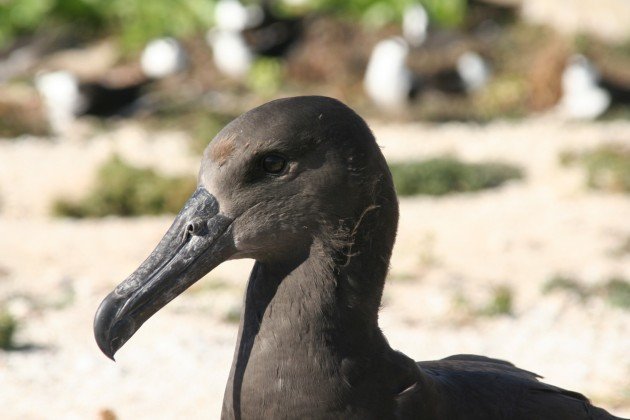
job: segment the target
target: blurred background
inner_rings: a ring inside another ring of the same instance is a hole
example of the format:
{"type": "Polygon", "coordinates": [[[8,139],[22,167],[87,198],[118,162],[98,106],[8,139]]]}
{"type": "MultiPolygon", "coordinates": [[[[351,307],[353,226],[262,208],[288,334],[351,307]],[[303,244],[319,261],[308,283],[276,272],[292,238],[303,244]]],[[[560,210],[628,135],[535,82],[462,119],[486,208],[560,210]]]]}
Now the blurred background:
{"type": "Polygon", "coordinates": [[[586,394],[597,404],[618,415],[630,416],[630,17],[630,0],[276,0],[249,1],[227,0],[5,0],[0,3],[0,406],[6,419],[71,419],[218,418],[234,348],[243,292],[252,261],[236,261],[222,265],[150,320],[111,362],[100,353],[92,337],[92,318],[100,300],[148,255],[194,187],[202,150],[224,125],[243,112],[275,98],[308,94],[328,95],[346,102],[369,122],[389,162],[400,199],[401,219],[381,314],[381,325],[392,346],[421,361],[466,352],[507,359],[557,385],[586,394]]]}

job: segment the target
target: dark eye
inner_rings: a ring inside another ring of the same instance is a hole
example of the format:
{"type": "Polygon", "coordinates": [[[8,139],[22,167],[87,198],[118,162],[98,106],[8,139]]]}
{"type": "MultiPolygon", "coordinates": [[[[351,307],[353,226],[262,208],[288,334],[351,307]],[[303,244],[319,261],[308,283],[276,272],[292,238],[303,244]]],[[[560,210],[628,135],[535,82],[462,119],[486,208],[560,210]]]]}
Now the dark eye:
{"type": "Polygon", "coordinates": [[[281,156],[274,154],[270,154],[263,157],[262,162],[262,166],[265,172],[273,174],[278,174],[283,171],[286,165],[286,159],[281,156]]]}

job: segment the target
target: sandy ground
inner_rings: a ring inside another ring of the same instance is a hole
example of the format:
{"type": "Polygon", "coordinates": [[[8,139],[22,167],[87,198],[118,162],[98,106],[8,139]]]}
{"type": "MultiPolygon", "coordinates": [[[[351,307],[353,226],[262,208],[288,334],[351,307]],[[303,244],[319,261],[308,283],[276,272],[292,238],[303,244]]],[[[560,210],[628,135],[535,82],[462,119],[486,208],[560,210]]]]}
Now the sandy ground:
{"type": "MultiPolygon", "coordinates": [[[[401,222],[380,323],[393,346],[420,360],[444,357],[455,353],[474,353],[511,360],[521,367],[541,374],[551,383],[584,393],[617,415],[630,416],[630,312],[614,307],[598,295],[584,301],[566,292],[542,294],[542,286],[555,274],[566,274],[593,286],[615,275],[630,277],[630,255],[614,252],[630,235],[630,197],[586,191],[581,170],[559,166],[558,155],[562,150],[584,150],[601,143],[630,141],[630,122],[569,124],[547,119],[536,119],[518,123],[497,122],[487,126],[456,124],[438,125],[372,125],[388,159],[401,160],[451,152],[469,161],[496,159],[517,163],[527,170],[527,179],[493,191],[442,198],[401,199],[401,222]],[[475,315],[475,309],[485,306],[497,286],[509,286],[514,298],[513,314],[487,318],[475,315]]],[[[238,310],[251,261],[225,263],[150,320],[118,354],[116,364],[101,355],[92,338],[92,318],[99,301],[143,260],[169,225],[172,216],[127,220],[116,218],[80,221],[52,219],[48,216],[51,201],[60,196],[77,197],[88,190],[98,164],[115,152],[137,164],[154,166],[171,173],[197,173],[199,157],[189,154],[182,133],[151,133],[133,124],[125,124],[109,133],[96,134],[86,141],[63,142],[31,138],[0,140],[0,298],[21,321],[17,341],[22,349],[0,353],[0,405],[3,419],[77,419],[104,418],[108,409],[121,419],[218,418],[236,337],[236,325],[228,318],[238,310]]]]}

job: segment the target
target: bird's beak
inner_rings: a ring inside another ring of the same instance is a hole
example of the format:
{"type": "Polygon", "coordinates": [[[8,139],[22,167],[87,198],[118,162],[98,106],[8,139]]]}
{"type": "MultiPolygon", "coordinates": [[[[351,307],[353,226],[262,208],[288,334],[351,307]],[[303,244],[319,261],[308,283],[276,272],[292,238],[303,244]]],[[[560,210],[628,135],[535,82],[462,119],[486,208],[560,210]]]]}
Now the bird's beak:
{"type": "Polygon", "coordinates": [[[94,323],[94,331],[97,344],[104,353],[113,360],[113,356],[147,319],[203,276],[235,253],[231,230],[232,219],[219,213],[219,205],[215,197],[203,188],[199,188],[188,200],[163,238],[154,250],[138,269],[119,285],[103,300],[96,313],[94,323]]]}

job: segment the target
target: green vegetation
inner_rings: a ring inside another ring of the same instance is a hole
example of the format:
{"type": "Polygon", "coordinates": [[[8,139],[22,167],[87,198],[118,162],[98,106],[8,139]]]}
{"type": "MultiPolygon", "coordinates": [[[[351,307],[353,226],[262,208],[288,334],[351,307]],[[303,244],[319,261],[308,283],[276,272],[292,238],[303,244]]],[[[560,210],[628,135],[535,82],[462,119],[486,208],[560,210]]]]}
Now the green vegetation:
{"type": "Polygon", "coordinates": [[[582,161],[587,171],[587,183],[590,188],[615,192],[630,193],[630,149],[619,146],[610,145],[600,147],[582,156],[582,161]]]}
{"type": "Polygon", "coordinates": [[[630,193],[630,148],[622,145],[611,144],[604,145],[587,152],[581,153],[566,151],[560,154],[559,158],[560,164],[565,166],[577,164],[581,164],[585,169],[587,173],[587,184],[589,188],[611,192],[617,192],[630,193]]]}
{"type": "Polygon", "coordinates": [[[473,301],[460,289],[455,292],[452,296],[452,302],[453,316],[457,323],[468,323],[473,322],[480,317],[491,317],[510,316],[514,315],[514,292],[510,286],[504,284],[495,286],[487,297],[482,301],[473,301]]]}
{"type": "Polygon", "coordinates": [[[612,305],[626,310],[630,310],[630,282],[620,277],[615,277],[608,280],[605,284],[600,287],[601,292],[607,301],[612,305]]]}
{"type": "Polygon", "coordinates": [[[462,24],[466,15],[467,5],[467,0],[354,0],[341,2],[337,0],[314,0],[314,9],[330,12],[344,17],[353,18],[359,18],[368,24],[372,24],[381,25],[400,20],[406,7],[416,3],[420,3],[426,8],[431,20],[439,26],[448,27],[454,27],[462,24]]]}
{"type": "Polygon", "coordinates": [[[474,107],[477,111],[479,120],[486,121],[499,117],[509,119],[524,118],[527,114],[527,97],[528,86],[524,77],[516,74],[508,74],[498,76],[490,80],[486,88],[473,99],[474,107]]]}
{"type": "Polygon", "coordinates": [[[108,33],[118,33],[123,46],[129,49],[136,49],[141,47],[152,38],[165,35],[184,36],[207,29],[212,24],[214,0],[184,0],[176,2],[169,0],[111,0],[107,1],[87,0],[7,0],[0,3],[0,48],[19,35],[32,33],[40,29],[43,21],[47,27],[71,27],[74,34],[78,33],[88,37],[108,33]]]}
{"type": "MultiPolygon", "coordinates": [[[[43,26],[57,28],[71,28],[73,34],[85,37],[91,37],[114,33],[118,34],[121,44],[128,50],[141,48],[151,38],[168,35],[182,37],[207,30],[213,24],[215,0],[183,0],[175,2],[168,0],[111,0],[107,1],[89,0],[7,0],[0,3],[0,49],[20,35],[35,33],[43,26]]],[[[340,2],[336,0],[315,0],[305,7],[295,7],[285,4],[279,4],[278,10],[286,14],[305,12],[302,9],[327,12],[350,18],[359,18],[368,23],[386,24],[395,21],[400,21],[403,10],[416,0],[356,0],[340,2]]],[[[466,0],[421,0],[433,22],[441,26],[452,27],[462,24],[466,14],[466,0]]]]}
{"type": "Polygon", "coordinates": [[[149,214],[174,213],[178,212],[185,201],[195,189],[196,183],[194,177],[168,177],[160,175],[151,169],[139,168],[129,165],[115,155],[100,168],[94,190],[89,195],[79,202],[70,202],[66,200],[60,200],[55,203],[53,211],[55,215],[80,218],[85,217],[102,217],[110,215],[129,216],[135,216],[149,214]]]}
{"type": "Polygon", "coordinates": [[[0,350],[10,350],[15,347],[14,340],[14,335],[18,325],[17,320],[7,311],[1,308],[0,313],[0,350]]]}
{"type": "Polygon", "coordinates": [[[82,26],[84,30],[90,27],[99,29],[103,24],[103,16],[99,10],[97,2],[85,0],[7,0],[0,3],[0,49],[19,35],[35,32],[44,21],[50,23],[68,23],[75,21],[77,25],[82,26]]]}
{"type": "Polygon", "coordinates": [[[577,296],[582,300],[586,300],[598,296],[606,300],[609,304],[626,310],[630,310],[630,282],[624,278],[620,277],[613,277],[602,283],[593,285],[589,287],[580,283],[578,280],[562,275],[555,275],[543,285],[542,292],[546,294],[558,291],[563,291],[568,292],[577,296]]]}
{"type": "Polygon", "coordinates": [[[568,292],[574,294],[582,299],[582,300],[586,298],[589,292],[576,280],[568,276],[562,275],[555,275],[550,279],[543,285],[542,290],[543,294],[550,294],[557,291],[563,291],[568,292]]]}
{"type": "Polygon", "coordinates": [[[226,312],[223,317],[223,321],[228,322],[226,323],[236,324],[240,322],[240,320],[242,309],[240,306],[231,306],[226,312]]]}
{"type": "Polygon", "coordinates": [[[282,71],[282,66],[280,60],[275,58],[259,58],[254,63],[248,74],[247,83],[248,87],[253,91],[264,96],[270,96],[277,92],[281,87],[283,78],[282,71]]]}
{"type": "Polygon", "coordinates": [[[405,196],[421,194],[426,195],[440,196],[453,193],[470,192],[497,187],[510,180],[523,178],[523,174],[520,168],[510,165],[496,162],[478,163],[464,163],[452,157],[440,157],[417,162],[396,163],[389,165],[398,194],[405,196]]]}
{"type": "Polygon", "coordinates": [[[427,10],[431,20],[444,27],[455,27],[462,24],[466,15],[467,5],[467,0],[421,0],[421,2],[427,10]]]}
{"type": "Polygon", "coordinates": [[[503,285],[502,286],[498,286],[494,289],[490,299],[485,306],[478,311],[479,315],[488,316],[492,316],[511,315],[513,312],[513,293],[510,287],[503,285]]]}

